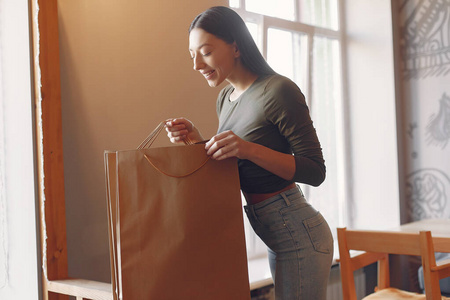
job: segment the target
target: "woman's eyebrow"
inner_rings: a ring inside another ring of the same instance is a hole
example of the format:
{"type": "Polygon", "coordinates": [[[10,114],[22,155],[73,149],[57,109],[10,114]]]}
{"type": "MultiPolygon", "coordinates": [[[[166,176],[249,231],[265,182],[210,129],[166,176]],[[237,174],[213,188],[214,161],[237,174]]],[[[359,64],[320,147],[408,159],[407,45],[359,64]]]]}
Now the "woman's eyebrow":
{"type": "MultiPolygon", "coordinates": [[[[211,46],[211,44],[207,43],[203,43],[205,44],[201,44],[198,48],[197,46],[197,50],[199,50],[204,47],[207,46],[211,46]]],[[[193,51],[190,47],[189,50],[189,51],[193,51]]]]}

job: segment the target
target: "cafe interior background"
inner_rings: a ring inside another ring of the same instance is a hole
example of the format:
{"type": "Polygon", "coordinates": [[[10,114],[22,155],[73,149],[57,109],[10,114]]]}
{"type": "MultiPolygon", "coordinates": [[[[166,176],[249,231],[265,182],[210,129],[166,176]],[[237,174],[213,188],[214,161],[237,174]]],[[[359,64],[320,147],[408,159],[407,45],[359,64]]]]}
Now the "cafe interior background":
{"type": "MultiPolygon", "coordinates": [[[[346,0],[328,1],[322,10],[305,0],[298,1],[305,9],[300,21],[280,10],[265,10],[247,0],[247,11],[238,0],[229,2],[246,20],[262,50],[278,71],[292,77],[306,94],[324,152],[327,165],[327,181],[318,188],[303,187],[309,200],[320,209],[333,227],[383,229],[426,218],[450,218],[450,1],[424,0],[346,0]],[[309,22],[308,26],[294,26],[302,35],[287,35],[280,28],[292,26],[278,20],[284,19],[296,22],[309,22]],[[290,47],[278,47],[262,43],[265,33],[268,41],[288,41],[290,47]],[[261,26],[273,23],[275,27],[264,32],[261,26]],[[280,57],[291,58],[288,62],[279,62],[280,57]],[[278,14],[274,17],[264,18],[263,14],[278,14]]],[[[108,234],[103,157],[103,150],[134,149],[159,122],[169,117],[184,116],[194,121],[206,136],[212,136],[216,129],[215,100],[219,89],[209,88],[203,78],[193,70],[187,47],[188,25],[198,13],[213,5],[229,5],[228,1],[155,1],[132,0],[126,1],[57,0],[58,15],[65,208],[69,276],[105,282],[110,282],[108,234]]],[[[39,74],[33,72],[32,25],[36,18],[31,9],[31,0],[0,0],[0,97],[0,299],[36,299],[41,286],[40,226],[45,226],[40,219],[39,191],[41,178],[36,177],[36,130],[34,80],[39,74]]],[[[261,257],[261,243],[246,229],[249,259],[261,257]]],[[[165,137],[160,137],[156,146],[168,145],[165,137]]],[[[409,276],[401,284],[416,284],[409,276]]],[[[281,1],[281,7],[289,1],[281,1]]]]}

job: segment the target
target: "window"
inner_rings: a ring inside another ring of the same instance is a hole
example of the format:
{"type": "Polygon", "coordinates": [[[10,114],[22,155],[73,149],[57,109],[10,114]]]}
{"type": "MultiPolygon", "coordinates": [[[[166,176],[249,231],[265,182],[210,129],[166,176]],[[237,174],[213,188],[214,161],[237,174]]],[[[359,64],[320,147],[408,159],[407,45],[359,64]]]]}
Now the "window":
{"type": "Polygon", "coordinates": [[[33,133],[33,110],[31,76],[29,10],[28,1],[6,1],[0,0],[0,150],[0,299],[39,299],[40,262],[38,257],[39,241],[37,235],[37,211],[35,193],[34,162],[33,133]]]}
{"type": "MultiPolygon", "coordinates": [[[[319,187],[301,186],[308,201],[325,216],[334,234],[335,228],[346,223],[346,197],[345,144],[342,95],[341,56],[342,51],[341,34],[339,27],[339,0],[230,0],[229,4],[245,21],[260,50],[274,70],[296,82],[305,95],[315,127],[317,131],[322,147],[327,169],[327,177],[324,183],[319,187]]],[[[246,222],[247,245],[249,258],[256,257],[265,253],[265,246],[251,231],[246,222]]]]}

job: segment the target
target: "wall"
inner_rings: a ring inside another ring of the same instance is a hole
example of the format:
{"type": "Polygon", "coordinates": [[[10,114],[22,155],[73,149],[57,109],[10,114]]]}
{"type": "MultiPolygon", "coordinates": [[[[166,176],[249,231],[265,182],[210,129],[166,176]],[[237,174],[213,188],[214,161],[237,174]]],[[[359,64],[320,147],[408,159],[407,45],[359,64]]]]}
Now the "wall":
{"type": "Polygon", "coordinates": [[[38,259],[37,223],[36,216],[38,212],[36,204],[34,181],[34,164],[32,108],[32,95],[30,73],[30,53],[28,11],[28,1],[24,0],[0,1],[0,99],[0,123],[0,131],[0,206],[0,299],[39,299],[39,275],[40,263],[38,259]]]}
{"type": "Polygon", "coordinates": [[[404,202],[404,221],[412,221],[428,218],[450,218],[450,76],[450,1],[427,1],[410,1],[396,7],[396,11],[398,19],[397,29],[399,37],[399,87],[401,91],[401,113],[400,117],[401,131],[400,141],[403,143],[404,151],[403,155],[405,170],[404,178],[406,191],[404,202]]]}
{"type": "MultiPolygon", "coordinates": [[[[227,5],[226,1],[201,0],[197,1],[150,1],[136,0],[120,1],[58,0],[60,48],[65,186],[69,276],[110,282],[109,259],[103,154],[106,149],[115,150],[134,149],[156,127],[159,122],[171,117],[185,116],[193,121],[201,130],[205,138],[213,135],[217,127],[215,100],[219,89],[210,88],[200,74],[192,69],[188,48],[188,27],[193,18],[204,9],[214,5],[227,5]]],[[[161,136],[154,146],[166,146],[168,142],[166,136],[161,136]]]]}
{"type": "MultiPolygon", "coordinates": [[[[398,108],[399,142],[401,149],[401,189],[404,191],[401,198],[401,212],[402,222],[409,222],[429,218],[450,218],[450,71],[450,1],[415,0],[401,2],[393,1],[394,27],[397,38],[395,45],[396,55],[398,64],[396,78],[398,94],[398,108]]],[[[419,259],[409,258],[409,276],[403,279],[403,287],[412,290],[419,290],[417,270],[421,264],[419,259]]]]}
{"type": "Polygon", "coordinates": [[[398,225],[400,220],[399,205],[399,197],[395,97],[392,22],[390,1],[352,0],[346,0],[345,5],[346,22],[345,26],[347,49],[346,55],[347,59],[348,101],[351,145],[350,150],[351,169],[352,173],[351,184],[353,199],[350,209],[351,226],[363,228],[386,228],[398,225]]]}

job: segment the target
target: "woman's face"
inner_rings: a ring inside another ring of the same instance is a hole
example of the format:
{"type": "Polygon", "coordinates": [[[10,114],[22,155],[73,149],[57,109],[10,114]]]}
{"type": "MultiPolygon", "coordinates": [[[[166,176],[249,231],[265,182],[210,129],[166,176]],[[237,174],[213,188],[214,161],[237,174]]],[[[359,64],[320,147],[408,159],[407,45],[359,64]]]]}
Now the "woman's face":
{"type": "Polygon", "coordinates": [[[235,69],[236,63],[239,56],[239,52],[235,44],[229,44],[213,35],[199,28],[195,28],[190,32],[189,41],[189,49],[194,66],[194,70],[199,71],[205,78],[210,86],[213,87],[220,85],[225,80],[229,81],[232,77],[235,69]]]}

